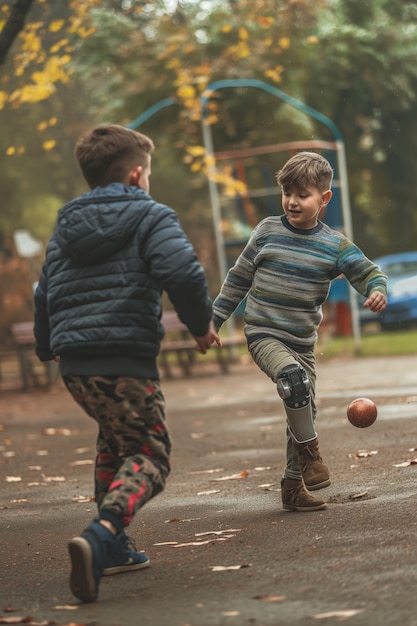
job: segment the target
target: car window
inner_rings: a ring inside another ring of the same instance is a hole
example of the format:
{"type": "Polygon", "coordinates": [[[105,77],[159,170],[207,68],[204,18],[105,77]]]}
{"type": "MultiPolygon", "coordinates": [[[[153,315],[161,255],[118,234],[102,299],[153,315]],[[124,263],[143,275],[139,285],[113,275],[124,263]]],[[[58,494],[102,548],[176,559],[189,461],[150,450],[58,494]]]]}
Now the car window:
{"type": "Polygon", "coordinates": [[[410,275],[417,274],[417,260],[413,261],[405,261],[401,262],[389,263],[383,266],[383,270],[390,278],[398,277],[406,275],[410,275]]]}

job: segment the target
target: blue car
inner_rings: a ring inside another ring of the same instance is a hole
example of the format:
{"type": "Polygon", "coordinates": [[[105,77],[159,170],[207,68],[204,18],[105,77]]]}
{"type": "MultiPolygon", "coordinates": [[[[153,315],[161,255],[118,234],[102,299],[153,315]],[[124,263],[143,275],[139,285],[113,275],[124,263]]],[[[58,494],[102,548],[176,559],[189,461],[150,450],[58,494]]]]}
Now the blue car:
{"type": "Polygon", "coordinates": [[[383,330],[397,330],[410,327],[417,324],[417,251],[393,254],[374,259],[374,263],[388,276],[388,303],[386,308],[381,314],[373,314],[362,306],[364,299],[362,298],[359,305],[361,326],[377,321],[383,330]]]}

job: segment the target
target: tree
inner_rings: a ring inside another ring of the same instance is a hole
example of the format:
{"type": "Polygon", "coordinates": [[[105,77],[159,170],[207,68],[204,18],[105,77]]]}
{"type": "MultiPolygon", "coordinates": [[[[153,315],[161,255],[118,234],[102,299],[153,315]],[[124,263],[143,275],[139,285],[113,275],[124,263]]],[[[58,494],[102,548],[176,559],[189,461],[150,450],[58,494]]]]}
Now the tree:
{"type": "MultiPolygon", "coordinates": [[[[85,90],[73,77],[72,60],[77,40],[91,35],[94,31],[88,25],[89,9],[97,3],[92,0],[71,0],[59,3],[35,2],[24,26],[16,38],[2,67],[0,78],[0,112],[2,124],[2,168],[0,172],[0,183],[3,190],[7,190],[0,217],[0,235],[10,235],[16,228],[30,228],[32,234],[46,238],[51,232],[54,212],[81,187],[82,181],[72,154],[75,139],[83,127],[82,120],[86,118],[83,108],[82,96],[85,90]],[[45,213],[42,219],[42,205],[45,213]]],[[[2,13],[6,18],[0,35],[3,39],[3,50],[6,50],[4,34],[14,19],[13,12],[24,8],[20,2],[1,4],[2,13]]]]}
{"type": "Polygon", "coordinates": [[[414,184],[417,174],[417,164],[415,160],[417,123],[417,70],[414,59],[417,42],[417,9],[415,4],[404,0],[394,3],[384,0],[359,4],[353,0],[329,0],[326,13],[320,13],[317,25],[317,45],[309,66],[309,80],[305,87],[309,102],[331,117],[341,129],[346,142],[356,240],[373,256],[415,248],[414,234],[417,229],[417,217],[415,211],[417,192],[414,184]]]}
{"type": "Polygon", "coordinates": [[[8,52],[12,45],[16,37],[23,28],[26,16],[30,9],[33,2],[33,0],[16,0],[10,10],[9,17],[0,33],[0,65],[5,62],[8,52]]]}

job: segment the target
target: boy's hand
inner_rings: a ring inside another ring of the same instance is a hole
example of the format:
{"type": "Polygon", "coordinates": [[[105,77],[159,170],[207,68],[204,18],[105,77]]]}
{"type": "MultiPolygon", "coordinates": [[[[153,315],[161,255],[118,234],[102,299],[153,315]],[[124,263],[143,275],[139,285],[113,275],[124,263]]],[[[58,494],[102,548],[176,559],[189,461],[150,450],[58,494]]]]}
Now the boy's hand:
{"type": "Polygon", "coordinates": [[[210,323],[208,332],[203,336],[199,337],[193,336],[197,344],[197,348],[202,354],[206,354],[207,350],[211,347],[214,341],[220,348],[222,345],[221,341],[215,330],[214,324],[212,320],[210,323]]]}
{"type": "Polygon", "coordinates": [[[364,302],[363,306],[369,308],[373,312],[377,313],[385,309],[387,302],[386,297],[381,293],[377,291],[373,291],[370,295],[366,301],[364,302]]]}

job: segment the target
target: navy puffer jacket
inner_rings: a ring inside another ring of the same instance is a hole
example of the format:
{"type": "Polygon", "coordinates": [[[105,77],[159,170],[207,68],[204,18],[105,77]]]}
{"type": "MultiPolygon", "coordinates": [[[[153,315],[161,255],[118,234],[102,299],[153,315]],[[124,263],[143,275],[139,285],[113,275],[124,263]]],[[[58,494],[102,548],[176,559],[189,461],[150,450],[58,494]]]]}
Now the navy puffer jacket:
{"type": "Polygon", "coordinates": [[[60,355],[63,373],[84,374],[157,375],[156,360],[164,332],[160,322],[161,312],[161,293],[165,290],[179,316],[194,336],[206,335],[212,312],[205,275],[174,211],[168,207],[157,203],[142,189],[114,183],[104,188],[98,187],[65,205],[59,212],[56,227],[48,246],[44,265],[35,296],[35,331],[37,356],[44,362],[60,355]]]}

